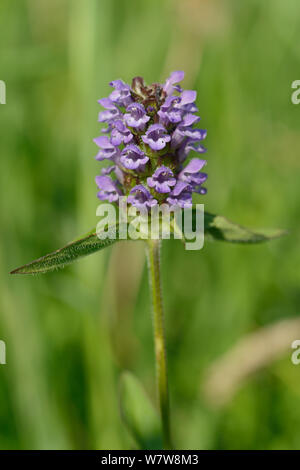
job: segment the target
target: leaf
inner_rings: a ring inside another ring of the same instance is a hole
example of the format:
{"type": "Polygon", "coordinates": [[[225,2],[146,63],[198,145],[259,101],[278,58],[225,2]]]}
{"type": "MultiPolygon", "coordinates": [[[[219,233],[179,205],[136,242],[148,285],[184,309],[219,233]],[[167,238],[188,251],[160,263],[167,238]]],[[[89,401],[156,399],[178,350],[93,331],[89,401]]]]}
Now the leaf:
{"type": "Polygon", "coordinates": [[[140,449],[146,450],[162,449],[162,442],[160,421],[157,413],[152,403],[146,394],[144,388],[136,377],[129,372],[124,372],[121,377],[120,382],[120,409],[122,418],[126,427],[130,434],[136,442],[140,449]]]}
{"type": "Polygon", "coordinates": [[[215,215],[205,212],[204,217],[204,233],[210,236],[214,239],[236,243],[259,243],[275,239],[287,234],[286,230],[274,229],[262,229],[252,230],[235,223],[222,216],[215,215]]]}
{"type": "MultiPolygon", "coordinates": [[[[103,240],[99,239],[95,230],[93,230],[82,238],[77,239],[62,248],[55,251],[12,271],[11,274],[34,274],[45,273],[59,268],[63,268],[65,265],[70,263],[81,257],[83,257],[96,252],[111,245],[117,241],[116,237],[107,238],[103,240]]],[[[111,227],[110,230],[113,231],[116,227],[111,227]]]]}

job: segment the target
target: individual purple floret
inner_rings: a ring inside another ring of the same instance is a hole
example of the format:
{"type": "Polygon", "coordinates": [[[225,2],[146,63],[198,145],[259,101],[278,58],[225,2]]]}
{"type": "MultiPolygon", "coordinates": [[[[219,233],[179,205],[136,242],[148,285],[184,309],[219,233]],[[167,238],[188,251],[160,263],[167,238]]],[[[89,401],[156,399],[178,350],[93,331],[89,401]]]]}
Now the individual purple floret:
{"type": "Polygon", "coordinates": [[[101,104],[101,106],[105,108],[105,111],[101,111],[99,114],[98,119],[99,122],[107,122],[107,123],[111,122],[111,121],[119,118],[123,116],[122,115],[120,111],[115,105],[109,98],[103,98],[97,101],[101,104]]]}
{"type": "Polygon", "coordinates": [[[189,140],[189,139],[185,141],[184,141],[180,148],[177,151],[178,158],[180,162],[182,162],[187,158],[188,154],[192,151],[199,153],[203,153],[207,152],[205,147],[201,145],[198,145],[194,142],[189,140]]]}
{"type": "Polygon", "coordinates": [[[167,96],[171,95],[173,93],[174,89],[178,91],[179,91],[182,89],[178,87],[174,87],[174,85],[182,81],[184,77],[184,72],[182,71],[174,71],[176,72],[172,72],[170,76],[166,81],[164,86],[163,89],[167,96]]]}
{"type": "Polygon", "coordinates": [[[173,172],[168,167],[162,166],[157,168],[152,176],[147,178],[147,183],[150,188],[154,188],[158,193],[169,193],[171,190],[174,185],[175,187],[176,182],[176,178],[174,176],[173,172]]]}
{"type": "Polygon", "coordinates": [[[170,135],[168,135],[166,130],[162,125],[158,124],[152,124],[148,129],[145,135],[142,136],[142,138],[143,142],[149,145],[151,149],[156,151],[161,150],[164,148],[171,139],[170,135]]]}
{"type": "Polygon", "coordinates": [[[200,120],[200,118],[188,112],[184,117],[180,123],[178,124],[176,128],[172,134],[171,143],[171,148],[175,149],[179,147],[182,143],[187,141],[186,138],[188,138],[189,142],[194,141],[199,141],[205,138],[207,133],[206,130],[198,129],[194,129],[192,126],[200,120]]]}
{"type": "Polygon", "coordinates": [[[142,167],[148,162],[149,158],[139,147],[133,144],[130,144],[126,146],[122,152],[120,160],[124,167],[130,170],[134,170],[138,169],[142,167]]]}
{"type": "Polygon", "coordinates": [[[202,143],[206,136],[206,131],[197,127],[200,120],[196,104],[197,94],[195,90],[183,90],[179,84],[184,78],[184,71],[174,71],[163,84],[155,83],[147,85],[142,77],[134,77],[131,86],[118,79],[109,83],[114,89],[107,98],[99,100],[104,109],[99,115],[99,122],[106,123],[106,128],[101,131],[106,135],[95,138],[95,142],[100,148],[96,160],[110,160],[110,166],[103,169],[97,179],[99,189],[98,198],[117,202],[120,195],[126,196],[129,204],[150,209],[153,205],[165,203],[181,207],[191,207],[193,193],[205,194],[206,190],[203,186],[208,174],[201,172],[206,161],[199,158],[189,158],[190,153],[203,154],[206,150],[202,143]]]}
{"type": "Polygon", "coordinates": [[[114,181],[108,176],[104,176],[100,175],[101,176],[96,176],[95,180],[100,190],[97,195],[100,200],[106,200],[110,202],[110,203],[115,202],[119,199],[119,197],[122,193],[120,189],[119,189],[114,181]]]}
{"type": "Polygon", "coordinates": [[[132,103],[127,107],[126,112],[124,116],[125,121],[128,126],[140,130],[144,130],[146,124],[150,119],[150,117],[146,115],[146,113],[145,109],[143,105],[139,103],[132,103]]]}
{"type": "Polygon", "coordinates": [[[153,198],[153,197],[147,189],[142,185],[137,185],[133,188],[132,188],[129,194],[127,201],[134,206],[138,208],[144,207],[146,208],[150,208],[157,204],[157,200],[153,198]]]}
{"type": "Polygon", "coordinates": [[[100,148],[100,150],[95,158],[100,161],[106,159],[112,159],[118,155],[119,155],[119,149],[112,144],[107,136],[102,136],[95,138],[94,141],[100,148]]]}
{"type": "Polygon", "coordinates": [[[117,80],[110,82],[110,86],[114,87],[115,89],[109,96],[110,100],[117,104],[119,106],[126,107],[134,100],[132,100],[130,87],[127,83],[126,85],[122,80],[117,80]]]}
{"type": "Polygon", "coordinates": [[[192,186],[187,183],[182,181],[178,181],[175,187],[170,195],[167,199],[167,202],[171,205],[177,206],[181,208],[188,208],[192,207],[192,186]]]}
{"type": "Polygon", "coordinates": [[[189,162],[183,170],[179,173],[178,178],[181,181],[191,184],[193,188],[197,186],[201,185],[205,182],[207,178],[207,174],[200,171],[206,164],[206,160],[202,160],[197,158],[194,158],[189,162]]]}
{"type": "Polygon", "coordinates": [[[180,97],[176,96],[168,96],[165,101],[161,106],[160,110],[158,111],[159,121],[163,126],[167,127],[171,124],[178,123],[182,121],[182,111],[174,106],[180,101],[180,97]]]}
{"type": "Polygon", "coordinates": [[[122,144],[122,143],[127,144],[133,139],[133,136],[129,129],[126,126],[123,121],[119,120],[115,120],[113,124],[113,128],[111,132],[111,143],[115,146],[122,144]]]}
{"type": "Polygon", "coordinates": [[[185,106],[193,104],[196,100],[197,96],[197,92],[193,90],[183,90],[180,96],[181,99],[178,106],[179,107],[182,109],[186,109],[185,106]]]}

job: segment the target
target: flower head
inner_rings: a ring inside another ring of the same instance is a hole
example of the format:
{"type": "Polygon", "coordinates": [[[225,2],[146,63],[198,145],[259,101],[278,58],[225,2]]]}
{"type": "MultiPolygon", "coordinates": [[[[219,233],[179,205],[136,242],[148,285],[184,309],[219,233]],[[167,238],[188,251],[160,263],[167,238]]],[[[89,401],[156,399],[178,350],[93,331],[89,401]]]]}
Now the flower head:
{"type": "Polygon", "coordinates": [[[205,194],[206,190],[203,186],[208,174],[201,172],[207,161],[199,158],[193,158],[187,163],[190,152],[202,153],[206,151],[202,144],[206,136],[206,131],[196,127],[200,119],[197,115],[196,90],[183,90],[179,84],[184,79],[184,72],[175,70],[163,84],[155,83],[147,85],[142,77],[134,77],[131,86],[119,79],[110,83],[113,89],[108,98],[102,98],[99,102],[104,109],[99,115],[99,122],[106,123],[106,128],[101,130],[105,135],[93,139],[100,149],[95,159],[109,161],[111,165],[101,170],[101,175],[96,177],[96,182],[99,187],[98,198],[116,203],[120,196],[127,196],[127,202],[135,206],[149,209],[154,205],[165,203],[182,207],[192,207],[192,193],[205,194]]]}

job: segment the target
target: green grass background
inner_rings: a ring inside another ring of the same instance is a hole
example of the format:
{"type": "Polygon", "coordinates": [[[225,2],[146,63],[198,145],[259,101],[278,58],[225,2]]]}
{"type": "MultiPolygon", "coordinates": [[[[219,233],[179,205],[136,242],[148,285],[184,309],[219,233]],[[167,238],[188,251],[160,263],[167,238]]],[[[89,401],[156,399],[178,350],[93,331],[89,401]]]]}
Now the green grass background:
{"type": "MultiPolygon", "coordinates": [[[[300,197],[299,175],[300,163],[300,106],[291,104],[291,82],[300,78],[300,10],[298,0],[168,0],[0,0],[0,77],[7,85],[7,105],[0,105],[0,212],[1,216],[0,279],[0,337],[7,345],[7,365],[0,365],[0,449],[126,449],[134,447],[119,417],[118,386],[121,371],[131,370],[141,379],[151,398],[155,399],[154,363],[151,316],[143,247],[138,243],[121,243],[60,271],[38,277],[10,277],[10,270],[55,249],[95,226],[97,201],[94,178],[99,170],[93,138],[99,134],[97,99],[109,94],[108,82],[119,77],[129,82],[134,75],[143,75],[148,82],[163,80],[173,70],[186,70],[185,87],[197,89],[202,126],[208,129],[208,194],[197,202],[204,202],[207,209],[250,227],[285,227],[291,234],[283,239],[259,246],[239,246],[208,242],[200,252],[185,252],[180,242],[164,242],[162,258],[174,440],[178,448],[215,449],[297,449],[300,445],[300,368],[290,363],[291,349],[256,373],[222,407],[211,406],[202,394],[207,368],[251,331],[300,314],[300,261],[299,238],[300,197]]],[[[295,339],[300,339],[300,331],[295,331],[295,339]]]]}

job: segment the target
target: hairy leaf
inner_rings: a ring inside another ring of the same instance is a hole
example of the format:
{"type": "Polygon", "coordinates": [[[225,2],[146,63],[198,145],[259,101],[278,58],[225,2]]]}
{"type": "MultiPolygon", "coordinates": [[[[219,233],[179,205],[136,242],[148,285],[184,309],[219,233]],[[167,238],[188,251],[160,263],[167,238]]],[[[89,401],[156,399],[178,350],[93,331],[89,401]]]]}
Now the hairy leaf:
{"type": "Polygon", "coordinates": [[[215,215],[205,212],[204,217],[204,226],[205,234],[208,235],[214,239],[236,243],[258,243],[267,241],[284,236],[287,232],[279,229],[260,229],[252,230],[232,222],[223,216],[215,215]]]}
{"type": "MultiPolygon", "coordinates": [[[[103,240],[99,239],[96,233],[96,230],[93,230],[85,236],[74,241],[59,249],[12,271],[11,274],[34,274],[45,273],[59,268],[63,268],[65,265],[70,263],[81,257],[83,257],[96,252],[111,245],[117,240],[114,238],[107,238],[103,240]]],[[[115,228],[110,228],[112,232],[115,228]]]]}

